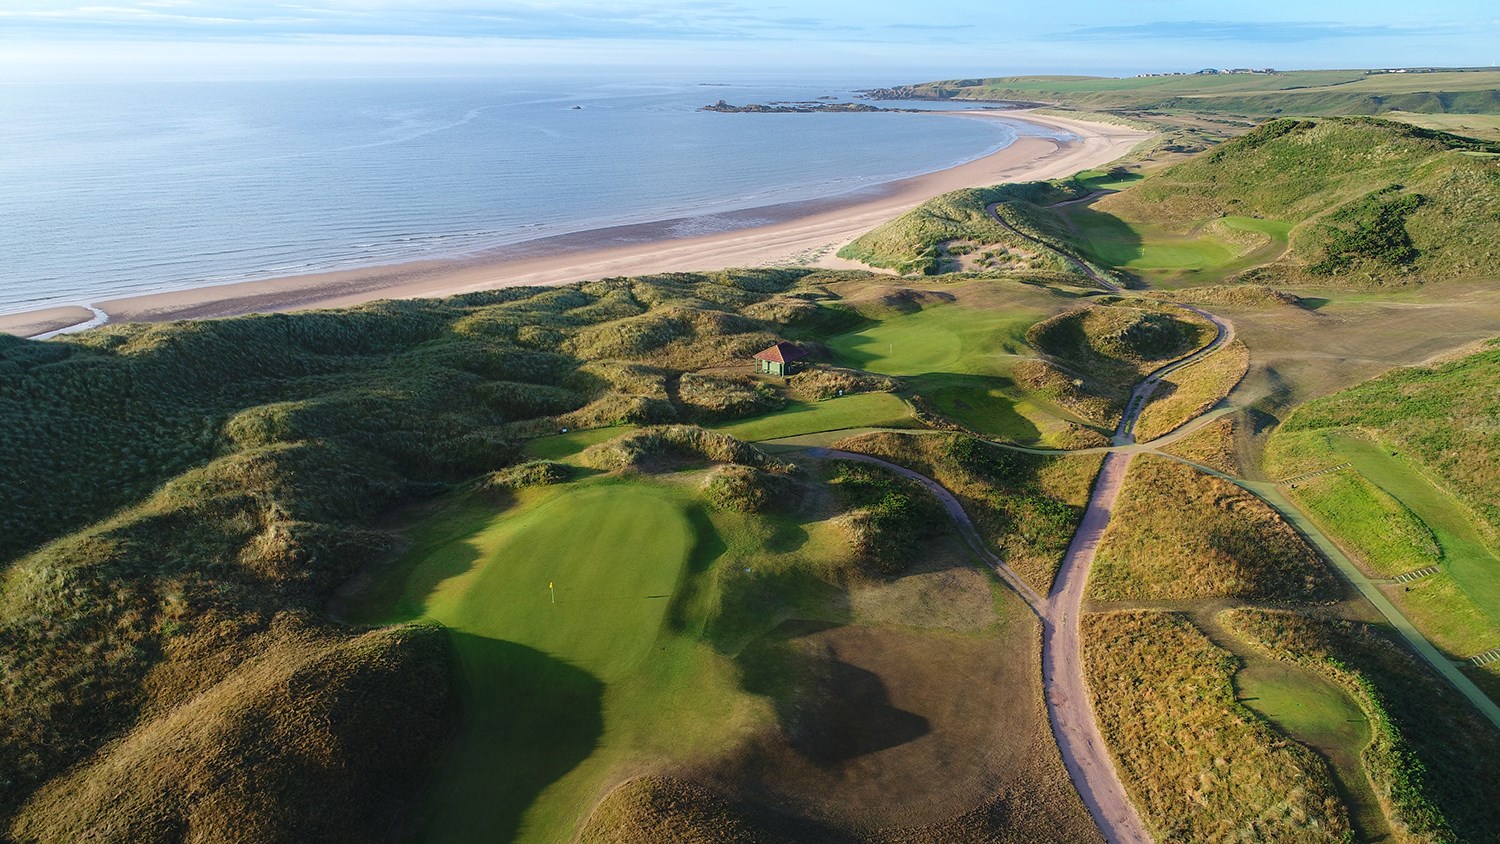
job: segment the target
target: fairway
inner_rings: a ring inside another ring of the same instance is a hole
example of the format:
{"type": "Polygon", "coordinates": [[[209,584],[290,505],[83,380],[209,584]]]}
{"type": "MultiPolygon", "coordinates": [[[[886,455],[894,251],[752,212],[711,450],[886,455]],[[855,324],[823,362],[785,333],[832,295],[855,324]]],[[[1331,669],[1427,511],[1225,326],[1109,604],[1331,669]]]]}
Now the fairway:
{"type": "Polygon", "coordinates": [[[839,357],[850,366],[881,374],[897,376],[917,376],[932,373],[992,374],[1001,370],[1003,359],[1031,353],[1025,342],[1025,332],[1041,315],[1033,311],[998,311],[955,304],[930,306],[918,312],[891,316],[858,330],[830,338],[828,344],[839,357]]]}
{"type": "Polygon", "coordinates": [[[1441,558],[1448,573],[1459,588],[1485,615],[1491,624],[1500,626],[1500,560],[1481,538],[1465,508],[1449,494],[1437,487],[1418,470],[1390,449],[1362,437],[1331,433],[1326,440],[1333,460],[1351,462],[1359,473],[1407,508],[1430,529],[1441,549],[1441,558]]]}
{"type": "Polygon", "coordinates": [[[1280,221],[1238,216],[1215,218],[1186,233],[1180,233],[1152,223],[1128,220],[1081,205],[1064,210],[1065,215],[1078,233],[1084,249],[1102,263],[1131,271],[1155,283],[1199,283],[1218,280],[1274,259],[1285,250],[1291,225],[1280,221]],[[1270,240],[1260,247],[1246,248],[1204,229],[1215,222],[1230,230],[1267,236],[1270,240]]]}
{"type": "MultiPolygon", "coordinates": [[[[1353,467],[1313,479],[1288,491],[1327,531],[1349,547],[1367,568],[1384,577],[1436,564],[1438,573],[1384,588],[1419,629],[1452,656],[1461,660],[1500,645],[1500,558],[1478,533],[1465,507],[1396,451],[1353,431],[1335,429],[1283,435],[1273,450],[1282,465],[1326,466],[1348,461],[1353,467]]],[[[1493,677],[1493,665],[1474,670],[1493,677]]]]}
{"type": "Polygon", "coordinates": [[[739,439],[752,442],[855,428],[884,427],[906,427],[913,423],[911,408],[897,396],[887,393],[868,393],[851,395],[815,402],[792,402],[785,409],[760,416],[712,426],[716,430],[729,434],[739,439]]]}
{"type": "Polygon", "coordinates": [[[633,425],[623,425],[610,427],[573,431],[535,438],[527,441],[523,444],[523,453],[529,459],[563,461],[580,453],[589,446],[622,436],[637,428],[633,425]]]}

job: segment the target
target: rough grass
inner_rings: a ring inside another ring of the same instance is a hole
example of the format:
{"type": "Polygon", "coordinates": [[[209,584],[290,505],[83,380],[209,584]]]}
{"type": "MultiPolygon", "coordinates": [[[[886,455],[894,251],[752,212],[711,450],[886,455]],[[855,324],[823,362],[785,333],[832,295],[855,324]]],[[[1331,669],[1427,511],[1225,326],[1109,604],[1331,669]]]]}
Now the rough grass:
{"type": "Polygon", "coordinates": [[[1182,616],[1162,612],[1136,611],[1084,615],[1083,652],[1096,717],[1127,789],[1158,841],[1343,841],[1350,831],[1346,810],[1337,797],[1326,763],[1310,751],[1282,737],[1237,701],[1232,683],[1238,660],[1214,644],[1182,616]]]}
{"type": "Polygon", "coordinates": [[[289,630],[266,634],[258,643],[265,649],[186,703],[138,726],[84,766],[48,784],[23,807],[9,830],[17,841],[77,841],[298,842],[307,840],[361,842],[383,839],[402,822],[454,718],[446,678],[449,659],[447,637],[435,627],[399,627],[347,639],[319,637],[289,630]],[[403,725],[398,733],[388,730],[391,720],[403,725]]]}
{"type": "Polygon", "coordinates": [[[802,494],[795,483],[784,475],[738,464],[724,464],[714,468],[703,481],[702,494],[711,505],[719,509],[746,512],[761,512],[796,509],[802,494]]]}
{"type": "Polygon", "coordinates": [[[654,460],[673,457],[742,465],[784,471],[785,466],[750,445],[730,435],[692,426],[678,425],[641,428],[625,434],[615,439],[588,447],[580,457],[584,465],[600,469],[613,470],[646,467],[654,460]]]}
{"type": "Polygon", "coordinates": [[[940,81],[889,89],[898,98],[1000,100],[1049,103],[1084,109],[1247,115],[1379,114],[1394,110],[1428,113],[1494,113],[1500,110],[1495,91],[1500,88],[1500,74],[1487,70],[1402,74],[1370,74],[1358,69],[1297,71],[1262,74],[1185,75],[1156,77],[1024,76],[940,81]]]}
{"type": "Polygon", "coordinates": [[[1360,706],[1370,723],[1373,739],[1360,755],[1389,820],[1408,841],[1489,840],[1500,821],[1500,804],[1493,800],[1493,784],[1500,775],[1500,733],[1479,717],[1449,685],[1431,673],[1404,649],[1367,626],[1337,621],[1320,621],[1288,612],[1234,610],[1221,616],[1234,631],[1278,659],[1311,668],[1339,685],[1360,706]]]}
{"type": "Polygon", "coordinates": [[[1254,496],[1232,484],[1166,458],[1143,456],[1133,462],[1089,579],[1089,597],[1100,601],[1214,598],[1273,601],[1325,601],[1337,598],[1343,590],[1318,555],[1280,516],[1254,496]]]}
{"type": "Polygon", "coordinates": [[[916,435],[876,432],[836,442],[839,449],[877,456],[934,478],[958,498],[983,537],[1008,565],[1041,592],[1047,592],[1078,523],[1103,456],[1095,455],[1049,457],[1010,451],[961,434],[916,435]]]}
{"type": "Polygon", "coordinates": [[[768,386],[747,377],[736,378],[688,371],[680,377],[678,388],[678,401],[697,420],[710,421],[754,415],[778,409],[785,405],[786,399],[768,386]]]}
{"type": "Polygon", "coordinates": [[[1248,371],[1250,359],[1249,351],[1243,343],[1237,340],[1205,358],[1171,373],[1161,381],[1137,420],[1134,430],[1139,441],[1148,441],[1168,433],[1212,408],[1228,395],[1248,371]]]}
{"type": "Polygon", "coordinates": [[[1181,457],[1233,476],[1239,476],[1243,473],[1236,441],[1237,431],[1241,423],[1238,414],[1229,414],[1207,423],[1197,430],[1166,446],[1162,450],[1167,453],[1181,457]]]}
{"type": "Polygon", "coordinates": [[[838,251],[840,257],[906,273],[934,275],[961,269],[945,249],[951,242],[963,242],[970,250],[1004,245],[1005,249],[991,251],[1008,268],[1068,273],[1075,272],[1073,266],[1048,250],[1043,250],[998,223],[986,208],[1002,202],[1007,219],[1027,234],[1040,234],[1032,220],[1046,215],[1043,206],[1082,195],[1086,190],[1074,182],[1033,182],[961,190],[931,199],[915,209],[872,230],[838,251]]]}
{"type": "Polygon", "coordinates": [[[1208,343],[1215,334],[1210,322],[1193,314],[1152,304],[1111,304],[1086,306],[1062,313],[1032,325],[1027,332],[1028,343],[1045,357],[1016,368],[1017,378],[1042,396],[1063,405],[1095,423],[1111,428],[1123,411],[1125,400],[1143,375],[1173,359],[1184,356],[1208,343]]]}
{"type": "Polygon", "coordinates": [[[833,464],[830,483],[845,505],[846,510],[834,522],[848,538],[859,561],[878,574],[890,576],[908,569],[914,563],[914,553],[920,540],[944,533],[946,513],[928,491],[919,484],[881,467],[862,462],[838,461],[833,464]]]}

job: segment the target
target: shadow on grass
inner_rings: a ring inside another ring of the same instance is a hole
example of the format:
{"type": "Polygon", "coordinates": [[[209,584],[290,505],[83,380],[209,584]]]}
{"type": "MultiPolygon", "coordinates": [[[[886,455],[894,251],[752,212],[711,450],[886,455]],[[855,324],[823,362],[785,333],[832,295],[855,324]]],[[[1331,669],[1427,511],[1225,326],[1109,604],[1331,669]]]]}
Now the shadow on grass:
{"type": "Polygon", "coordinates": [[[931,732],[930,722],[921,715],[893,706],[885,682],[875,673],[842,660],[830,646],[811,637],[839,625],[791,620],[747,649],[739,656],[745,690],[771,698],[788,746],[818,767],[837,767],[855,759],[915,741],[931,732]]]}
{"type": "Polygon", "coordinates": [[[967,428],[986,435],[1021,442],[1039,441],[1042,433],[1031,421],[1016,411],[1013,398],[1002,393],[1016,388],[1012,380],[1002,376],[943,373],[930,373],[905,379],[916,393],[927,398],[940,413],[967,428]]]}
{"type": "Polygon", "coordinates": [[[425,839],[513,841],[520,831],[524,814],[538,796],[595,751],[603,734],[602,704],[603,684],[590,673],[524,645],[448,630],[456,659],[453,680],[462,708],[461,725],[450,744],[427,804],[422,824],[425,839]]]}
{"type": "Polygon", "coordinates": [[[1140,234],[1121,218],[1088,207],[1080,206],[1069,210],[1067,215],[1079,234],[1072,244],[1082,257],[1113,268],[1120,268],[1144,257],[1144,244],[1140,234]]]}

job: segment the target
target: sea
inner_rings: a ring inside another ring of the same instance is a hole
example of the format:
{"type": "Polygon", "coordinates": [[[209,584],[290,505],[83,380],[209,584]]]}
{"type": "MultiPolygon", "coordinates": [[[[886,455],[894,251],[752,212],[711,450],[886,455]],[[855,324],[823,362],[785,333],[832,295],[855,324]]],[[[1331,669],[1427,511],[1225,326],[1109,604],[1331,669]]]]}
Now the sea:
{"type": "MultiPolygon", "coordinates": [[[[66,304],[88,304],[129,295],[412,260],[465,256],[537,238],[634,223],[675,220],[674,234],[711,233],[737,224],[714,215],[792,201],[824,198],[959,164],[999,150],[1023,134],[1049,134],[1032,124],[904,113],[722,114],[699,110],[721,99],[735,104],[856,98],[856,89],[886,83],[682,80],[483,79],[273,81],[153,81],[0,85],[0,314],[66,304]]],[[[882,106],[952,109],[949,104],[885,102],[882,106]]]]}

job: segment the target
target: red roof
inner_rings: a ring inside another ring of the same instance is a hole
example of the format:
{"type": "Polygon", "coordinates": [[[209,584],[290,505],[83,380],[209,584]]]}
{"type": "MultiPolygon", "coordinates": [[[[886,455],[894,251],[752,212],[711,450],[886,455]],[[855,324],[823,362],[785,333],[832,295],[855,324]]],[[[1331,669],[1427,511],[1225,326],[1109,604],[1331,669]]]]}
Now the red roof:
{"type": "Polygon", "coordinates": [[[807,356],[807,352],[793,344],[783,341],[755,355],[754,359],[783,363],[798,360],[807,356]]]}

